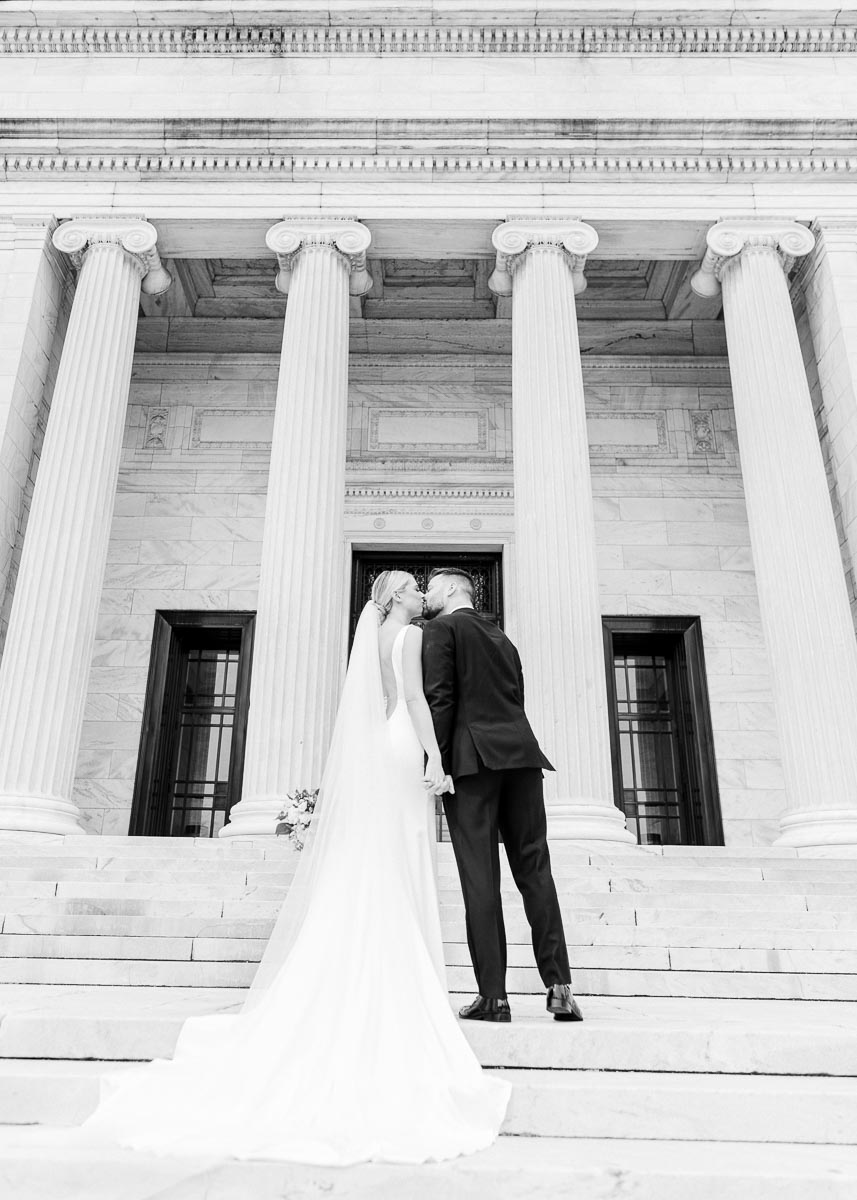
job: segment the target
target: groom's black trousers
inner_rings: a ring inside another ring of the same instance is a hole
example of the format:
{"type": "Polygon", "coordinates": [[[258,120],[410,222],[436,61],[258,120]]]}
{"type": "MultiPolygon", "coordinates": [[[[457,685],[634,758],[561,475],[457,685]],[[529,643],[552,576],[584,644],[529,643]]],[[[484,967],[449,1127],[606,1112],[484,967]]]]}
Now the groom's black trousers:
{"type": "Polygon", "coordinates": [[[478,773],[455,779],[455,793],[443,795],[444,809],[464,894],[467,937],[479,993],[485,998],[506,998],[506,940],[501,898],[498,830],[502,837],[509,865],[523,900],[538,967],[544,986],[571,982],[567,950],[547,842],[542,773],[538,768],[492,770],[481,764],[478,773]]]}

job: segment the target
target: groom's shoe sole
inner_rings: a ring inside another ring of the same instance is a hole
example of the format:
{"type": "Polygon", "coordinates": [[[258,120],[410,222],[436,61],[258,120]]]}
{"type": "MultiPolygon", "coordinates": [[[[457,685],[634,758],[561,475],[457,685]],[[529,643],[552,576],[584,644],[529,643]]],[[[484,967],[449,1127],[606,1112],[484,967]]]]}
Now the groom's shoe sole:
{"type": "Polygon", "coordinates": [[[511,1023],[511,1011],[506,1011],[463,1016],[460,1012],[459,1015],[462,1020],[466,1020],[497,1023],[511,1023]]]}

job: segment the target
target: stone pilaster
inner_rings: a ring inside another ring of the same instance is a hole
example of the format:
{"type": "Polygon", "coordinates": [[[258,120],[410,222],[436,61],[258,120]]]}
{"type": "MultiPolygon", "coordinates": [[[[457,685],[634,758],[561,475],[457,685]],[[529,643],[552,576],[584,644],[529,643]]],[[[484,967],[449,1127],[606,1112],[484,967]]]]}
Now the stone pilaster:
{"type": "Polygon", "coordinates": [[[303,221],[285,221],[270,229],[266,242],[278,257],[277,287],[288,295],[278,387],[267,498],[242,797],[220,837],[274,834],[276,817],[287,795],[300,788],[313,789],[319,785],[340,690],[347,574],[344,535],[344,505],[347,414],[349,294],[363,294],[371,285],[365,262],[370,233],[356,221],[303,221]]]}
{"type": "Polygon", "coordinates": [[[535,729],[557,770],[546,781],[549,828],[552,838],[623,843],[634,841],[614,803],[602,629],[598,596],[594,515],[575,296],[585,288],[584,259],[597,246],[597,233],[585,223],[571,219],[563,221],[508,221],[493,233],[498,262],[489,284],[498,295],[512,295],[513,363],[513,422],[518,639],[524,664],[527,708],[535,729]]]}
{"type": "Polygon", "coordinates": [[[799,223],[754,221],[723,221],[709,230],[707,255],[693,282],[695,290],[708,295],[722,287],[734,406],[761,617],[770,658],[788,801],[779,844],[857,854],[857,648],[822,457],[786,279],[794,259],[812,251],[814,236],[799,223]]]}
{"type": "Polygon", "coordinates": [[[55,248],[71,255],[80,271],[51,406],[0,671],[0,830],[59,835],[80,831],[71,793],[117,480],[141,285],[154,292],[170,285],[157,257],[155,229],[143,219],[82,218],[65,222],[52,234],[55,248]]]}

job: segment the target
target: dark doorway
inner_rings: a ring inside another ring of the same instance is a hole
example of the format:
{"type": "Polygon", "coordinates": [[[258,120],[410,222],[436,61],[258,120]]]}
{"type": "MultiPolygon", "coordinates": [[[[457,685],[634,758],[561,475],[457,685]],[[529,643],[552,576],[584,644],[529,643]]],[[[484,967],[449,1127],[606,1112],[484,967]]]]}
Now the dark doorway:
{"type": "Polygon", "coordinates": [[[640,844],[723,845],[723,838],[700,624],[698,617],[644,618],[603,618],[615,800],[640,844]]]}
{"type": "Polygon", "coordinates": [[[131,835],[216,837],[240,798],[255,613],[157,612],[156,616],[130,830],[131,835]]]}
{"type": "Polygon", "coordinates": [[[392,551],[374,550],[370,551],[355,551],[353,557],[349,639],[353,638],[360,612],[370,598],[371,588],[378,575],[386,570],[404,570],[415,576],[420,590],[424,590],[432,570],[442,566],[462,567],[470,573],[475,583],[474,608],[503,627],[502,556],[499,552],[489,553],[392,551]]]}

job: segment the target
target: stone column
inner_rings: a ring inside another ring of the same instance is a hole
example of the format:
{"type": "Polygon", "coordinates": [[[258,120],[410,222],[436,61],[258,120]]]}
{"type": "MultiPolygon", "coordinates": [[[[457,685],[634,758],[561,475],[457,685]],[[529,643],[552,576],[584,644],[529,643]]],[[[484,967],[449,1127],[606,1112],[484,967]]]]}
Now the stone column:
{"type": "Polygon", "coordinates": [[[853,597],[857,591],[857,218],[834,220],[825,218],[812,225],[817,239],[814,251],[806,258],[799,282],[802,286],[823,405],[828,444],[841,512],[841,518],[851,573],[852,615],[856,612],[853,597]]]}
{"type": "Polygon", "coordinates": [[[492,235],[498,262],[489,284],[498,295],[512,295],[515,540],[519,642],[524,667],[527,710],[557,774],[545,776],[549,830],[553,838],[630,844],[635,842],[614,802],[602,629],[598,593],[594,515],[575,297],[586,285],[583,273],[585,258],[597,246],[597,233],[585,223],[573,219],[558,221],[508,221],[492,235]]]}
{"type": "Polygon", "coordinates": [[[266,241],[278,258],[277,288],[288,294],[272,444],[250,696],[242,799],[220,832],[221,837],[274,834],[276,818],[289,793],[319,786],[340,688],[347,578],[344,536],[344,505],[347,414],[349,295],[361,295],[372,287],[365,256],[371,238],[367,229],[353,220],[284,221],[270,229],[266,241]]]}
{"type": "Polygon", "coordinates": [[[786,277],[795,259],[813,249],[814,235],[797,223],[757,220],[729,221],[717,224],[708,232],[706,257],[691,286],[702,296],[722,291],[737,432],[762,623],[769,652],[788,802],[777,844],[857,855],[857,649],[824,467],[786,277]]]}
{"type": "Polygon", "coordinates": [[[12,559],[23,508],[37,425],[51,362],[53,340],[58,324],[64,288],[64,269],[50,241],[57,222],[51,215],[35,215],[0,219],[0,657],[5,627],[12,559]]]}
{"type": "Polygon", "coordinates": [[[166,289],[171,281],[158,260],[155,229],[143,219],[82,218],[65,222],[52,234],[55,248],[71,255],[80,272],[56,382],[29,518],[0,672],[0,830],[47,834],[81,832],[71,794],[117,480],[141,285],[153,294],[166,289]]]}

